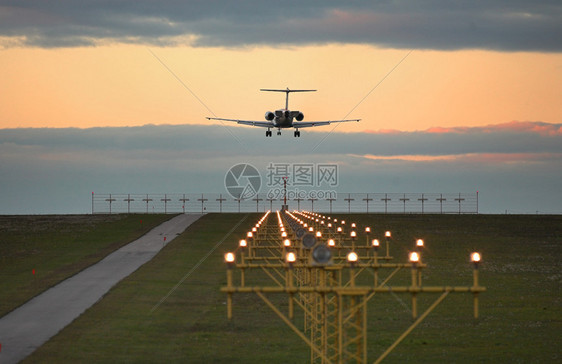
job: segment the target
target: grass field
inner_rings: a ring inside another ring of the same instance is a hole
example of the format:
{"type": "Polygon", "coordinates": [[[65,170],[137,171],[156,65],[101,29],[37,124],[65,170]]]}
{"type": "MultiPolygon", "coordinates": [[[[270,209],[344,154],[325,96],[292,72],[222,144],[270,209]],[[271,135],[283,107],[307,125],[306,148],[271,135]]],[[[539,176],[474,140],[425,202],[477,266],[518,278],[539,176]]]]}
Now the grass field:
{"type": "Polygon", "coordinates": [[[65,215],[58,216],[38,215],[36,216],[0,216],[0,317],[46,289],[86,268],[125,244],[136,239],[172,216],[166,215],[65,215]]]}
{"type": "MultiPolygon", "coordinates": [[[[427,244],[422,258],[429,266],[424,272],[424,285],[471,285],[472,273],[468,260],[469,252],[477,250],[483,254],[479,282],[488,289],[480,298],[480,320],[472,319],[472,299],[470,295],[452,294],[409,336],[386,358],[388,363],[428,363],[441,362],[464,363],[558,363],[562,357],[559,343],[562,332],[561,268],[562,248],[562,216],[460,215],[345,215],[346,220],[369,225],[377,235],[388,229],[393,232],[392,254],[397,262],[404,262],[415,238],[422,237],[427,244]]],[[[226,282],[222,253],[235,247],[238,240],[260,216],[255,214],[210,214],[203,217],[167,246],[152,260],[116,286],[99,302],[29,357],[24,362],[93,362],[292,363],[309,362],[309,348],[254,295],[234,295],[234,319],[229,323],[226,318],[226,297],[218,291],[226,282]],[[155,307],[179,281],[183,282],[160,305],[155,307]],[[198,266],[202,259],[223,238],[223,243],[198,266]]],[[[370,300],[368,322],[369,331],[368,360],[373,361],[412,323],[408,296],[381,294],[370,300]]],[[[425,295],[419,299],[420,312],[438,297],[425,295]]],[[[388,283],[398,285],[408,281],[409,271],[388,283]]],[[[281,306],[286,297],[273,297],[281,306]]]]}

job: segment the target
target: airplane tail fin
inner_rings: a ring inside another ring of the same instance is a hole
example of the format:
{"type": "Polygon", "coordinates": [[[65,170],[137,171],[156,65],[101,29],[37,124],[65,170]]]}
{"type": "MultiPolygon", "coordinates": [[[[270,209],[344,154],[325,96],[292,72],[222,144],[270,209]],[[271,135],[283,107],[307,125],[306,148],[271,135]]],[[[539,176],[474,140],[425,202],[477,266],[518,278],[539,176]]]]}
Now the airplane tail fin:
{"type": "Polygon", "coordinates": [[[288,101],[289,93],[294,92],[314,92],[318,90],[308,89],[296,89],[292,90],[287,87],[286,89],[260,89],[260,91],[277,92],[282,92],[286,93],[286,101],[285,108],[288,109],[288,101]]]}

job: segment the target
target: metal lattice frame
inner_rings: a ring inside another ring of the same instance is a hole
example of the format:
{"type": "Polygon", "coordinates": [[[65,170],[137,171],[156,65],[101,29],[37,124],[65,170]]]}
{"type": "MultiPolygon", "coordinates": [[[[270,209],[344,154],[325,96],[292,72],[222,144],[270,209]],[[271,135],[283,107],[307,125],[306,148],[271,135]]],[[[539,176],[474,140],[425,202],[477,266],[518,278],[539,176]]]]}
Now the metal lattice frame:
{"type": "Polygon", "coordinates": [[[367,311],[370,300],[377,294],[400,293],[410,293],[412,300],[412,316],[415,321],[379,358],[377,362],[383,360],[449,293],[456,292],[472,293],[474,301],[474,316],[478,318],[478,294],[486,290],[478,284],[478,262],[474,264],[473,286],[469,287],[428,287],[422,285],[421,270],[427,266],[418,261],[407,263],[388,263],[392,258],[389,248],[390,235],[386,236],[386,254],[379,256],[378,251],[368,244],[370,239],[369,232],[363,233],[366,243],[362,243],[362,236],[350,237],[347,232],[337,233],[335,220],[331,227],[318,214],[279,212],[271,214],[267,212],[246,236],[245,245],[239,253],[239,262],[228,261],[227,285],[220,290],[227,293],[228,319],[232,319],[232,294],[237,293],[254,293],[280,317],[311,349],[311,363],[367,363],[367,311]],[[329,261],[318,263],[312,256],[312,247],[323,245],[330,239],[335,239],[335,246],[330,247],[331,257],[329,261]],[[419,318],[417,312],[417,295],[426,293],[442,293],[438,298],[419,318]],[[265,286],[247,285],[245,273],[250,270],[262,272],[274,284],[265,286]],[[405,268],[411,270],[411,286],[389,286],[388,282],[405,268]],[[288,315],[277,307],[267,296],[274,293],[288,295],[289,309],[288,315]],[[313,229],[306,234],[320,233],[312,245],[303,238],[304,221],[308,221],[305,229],[313,229]],[[298,328],[293,322],[295,305],[303,317],[303,328],[298,328]],[[358,262],[348,262],[345,252],[351,251],[357,252],[358,262]],[[240,278],[235,286],[233,275],[234,268],[240,272],[240,278]],[[379,281],[379,270],[390,272],[383,281],[379,281]],[[285,259],[289,252],[295,253],[296,259],[288,263],[285,259]],[[366,277],[371,274],[373,278],[372,285],[365,285],[366,277]],[[283,244],[286,238],[292,244],[288,247],[283,244]]]}

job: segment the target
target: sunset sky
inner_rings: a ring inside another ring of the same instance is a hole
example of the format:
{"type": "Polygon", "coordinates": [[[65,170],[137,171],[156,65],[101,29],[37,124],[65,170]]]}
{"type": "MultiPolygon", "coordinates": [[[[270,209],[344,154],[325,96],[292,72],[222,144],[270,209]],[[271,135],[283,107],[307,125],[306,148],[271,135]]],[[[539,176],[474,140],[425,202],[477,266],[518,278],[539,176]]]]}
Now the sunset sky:
{"type": "Polygon", "coordinates": [[[224,175],[233,162],[248,162],[262,168],[273,160],[291,163],[307,155],[310,162],[330,161],[342,164],[342,192],[457,192],[483,191],[485,212],[562,212],[562,193],[558,187],[562,174],[562,4],[558,1],[351,1],[61,1],[36,1],[0,1],[0,213],[87,212],[88,191],[112,192],[180,192],[189,186],[190,192],[222,192],[224,175]],[[285,95],[259,92],[259,88],[286,88],[317,88],[317,93],[291,95],[289,107],[303,111],[307,121],[359,117],[363,121],[305,131],[298,141],[286,130],[282,136],[265,139],[263,130],[205,120],[206,116],[263,120],[264,112],[282,107],[285,95]],[[91,171],[97,168],[100,176],[115,168],[112,163],[131,164],[140,159],[151,164],[135,175],[114,173],[110,182],[91,171]],[[184,144],[171,151],[165,138],[174,124],[187,141],[195,136],[203,141],[197,150],[184,144]],[[162,183],[152,175],[168,162],[177,182],[162,183]],[[113,145],[85,141],[93,131],[116,138],[113,145]],[[143,146],[131,146],[130,133],[151,131],[143,146]],[[61,202],[67,190],[58,181],[80,181],[71,198],[61,202]],[[34,196],[40,188],[54,198],[38,204],[34,196]],[[108,153],[115,161],[96,159],[108,153]],[[87,181],[82,178],[86,170],[92,173],[87,181]]]}

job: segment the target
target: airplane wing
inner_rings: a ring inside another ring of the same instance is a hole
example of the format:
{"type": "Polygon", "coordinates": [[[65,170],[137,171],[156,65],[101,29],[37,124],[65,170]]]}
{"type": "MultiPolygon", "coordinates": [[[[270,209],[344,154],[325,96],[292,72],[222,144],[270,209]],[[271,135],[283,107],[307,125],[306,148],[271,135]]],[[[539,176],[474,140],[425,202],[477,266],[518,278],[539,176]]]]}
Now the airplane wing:
{"type": "Polygon", "coordinates": [[[239,124],[254,126],[262,127],[273,128],[275,127],[272,122],[262,121],[251,121],[247,120],[229,119],[221,118],[207,117],[208,120],[213,120],[226,121],[235,122],[239,124]]]}
{"type": "Polygon", "coordinates": [[[302,128],[319,126],[328,125],[332,123],[349,122],[356,121],[354,122],[358,122],[362,119],[350,119],[346,120],[342,120],[324,121],[315,121],[301,122],[297,122],[293,123],[293,127],[296,128],[302,128]]]}

